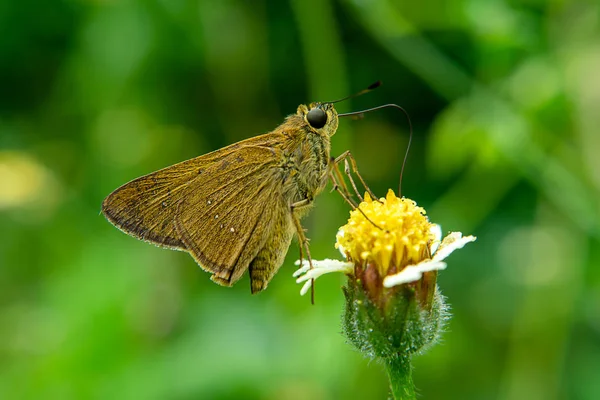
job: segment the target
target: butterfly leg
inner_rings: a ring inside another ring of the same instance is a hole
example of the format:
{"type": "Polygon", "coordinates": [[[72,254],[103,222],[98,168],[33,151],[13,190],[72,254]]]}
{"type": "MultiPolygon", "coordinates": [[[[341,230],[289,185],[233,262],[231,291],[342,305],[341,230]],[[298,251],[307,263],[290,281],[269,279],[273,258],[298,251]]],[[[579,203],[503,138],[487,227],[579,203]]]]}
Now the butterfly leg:
{"type": "Polygon", "coordinates": [[[333,186],[332,191],[337,191],[350,206],[354,209],[358,206],[353,199],[353,196],[348,189],[342,174],[339,169],[339,165],[332,160],[331,167],[329,174],[329,177],[331,181],[333,186]]]}
{"type": "Polygon", "coordinates": [[[334,163],[336,166],[342,161],[344,161],[345,167],[345,172],[349,179],[354,189],[361,201],[363,200],[359,193],[352,177],[351,172],[355,174],[359,179],[361,183],[366,190],[373,199],[378,199],[368,186],[360,174],[358,170],[357,164],[353,156],[349,150],[343,153],[335,159],[334,163]]]}
{"type": "MultiPolygon", "coordinates": [[[[305,199],[290,205],[291,215],[292,213],[292,218],[298,237],[300,248],[300,263],[302,266],[303,258],[303,253],[305,250],[310,269],[314,268],[313,267],[312,262],[312,257],[311,257],[308,243],[308,239],[306,237],[305,232],[300,222],[300,218],[296,212],[296,210],[307,206],[311,204],[311,200],[305,199]]],[[[314,304],[314,279],[311,285],[311,303],[314,304]]]]}
{"type": "Polygon", "coordinates": [[[332,191],[337,191],[342,197],[351,207],[352,209],[356,209],[358,206],[347,189],[342,185],[338,183],[339,179],[333,172],[330,176],[331,182],[332,180],[333,187],[332,191]]]}
{"type": "MultiPolygon", "coordinates": [[[[351,152],[347,151],[334,160],[332,169],[329,176],[333,185],[333,189],[337,191],[352,208],[354,210],[358,210],[371,224],[379,229],[384,230],[370,219],[364,212],[352,199],[352,195],[346,186],[338,164],[343,159],[345,162],[345,173],[349,178],[354,189],[361,201],[363,201],[351,176],[348,166],[348,162],[343,157],[352,157],[351,152]]],[[[368,187],[356,169],[356,172],[360,179],[363,185],[367,190],[375,201],[379,201],[368,187]]],[[[356,164],[354,160],[353,162],[354,168],[356,168],[356,164]]]]}

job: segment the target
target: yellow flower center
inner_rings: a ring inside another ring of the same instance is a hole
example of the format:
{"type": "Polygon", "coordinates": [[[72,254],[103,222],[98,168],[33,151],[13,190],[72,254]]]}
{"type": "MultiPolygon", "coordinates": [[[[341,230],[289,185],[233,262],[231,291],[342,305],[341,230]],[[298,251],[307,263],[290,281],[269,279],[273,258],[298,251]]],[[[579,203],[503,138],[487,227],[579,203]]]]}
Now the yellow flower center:
{"type": "Polygon", "coordinates": [[[425,210],[417,205],[413,200],[396,197],[394,193],[390,188],[386,196],[378,201],[365,194],[365,199],[359,206],[360,210],[356,209],[352,211],[347,224],[341,228],[337,238],[336,248],[341,246],[349,259],[356,263],[372,263],[377,267],[381,276],[387,275],[390,266],[394,265],[396,269],[393,273],[401,271],[405,266],[416,264],[429,257],[429,244],[434,238],[430,230],[431,224],[426,216],[425,210]]]}

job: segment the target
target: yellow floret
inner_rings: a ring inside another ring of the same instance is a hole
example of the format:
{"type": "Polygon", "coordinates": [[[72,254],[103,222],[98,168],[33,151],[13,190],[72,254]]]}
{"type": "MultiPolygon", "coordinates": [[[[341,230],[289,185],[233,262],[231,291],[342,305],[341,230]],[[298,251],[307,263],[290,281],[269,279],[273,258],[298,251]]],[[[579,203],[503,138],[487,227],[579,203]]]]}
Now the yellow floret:
{"type": "Polygon", "coordinates": [[[359,263],[372,263],[376,265],[381,276],[386,276],[391,265],[395,266],[393,273],[398,272],[408,265],[416,264],[428,257],[428,244],[433,238],[430,229],[431,225],[423,208],[417,206],[413,200],[396,197],[393,191],[389,190],[385,198],[374,200],[366,193],[364,200],[359,206],[360,210],[353,210],[347,224],[340,229],[342,233],[338,234],[336,247],[341,246],[350,260],[359,263]]]}

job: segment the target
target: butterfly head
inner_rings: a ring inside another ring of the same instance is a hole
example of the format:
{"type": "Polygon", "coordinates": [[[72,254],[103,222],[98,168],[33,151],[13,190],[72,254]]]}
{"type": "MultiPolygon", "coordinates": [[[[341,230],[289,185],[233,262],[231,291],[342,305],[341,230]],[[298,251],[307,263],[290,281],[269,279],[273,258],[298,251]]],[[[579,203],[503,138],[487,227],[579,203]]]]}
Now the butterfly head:
{"type": "Polygon", "coordinates": [[[338,127],[338,114],[332,103],[320,103],[312,103],[307,106],[302,104],[298,108],[297,113],[305,122],[311,130],[320,135],[324,135],[330,137],[334,135],[338,127]]]}

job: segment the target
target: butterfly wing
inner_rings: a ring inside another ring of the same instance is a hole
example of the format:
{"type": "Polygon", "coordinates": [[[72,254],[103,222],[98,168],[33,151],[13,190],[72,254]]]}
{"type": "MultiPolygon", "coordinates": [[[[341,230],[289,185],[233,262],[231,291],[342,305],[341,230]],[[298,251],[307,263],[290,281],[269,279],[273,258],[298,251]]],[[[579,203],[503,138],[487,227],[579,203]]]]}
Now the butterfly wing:
{"type": "Polygon", "coordinates": [[[174,218],[180,197],[188,184],[199,176],[206,167],[206,161],[201,157],[197,157],[141,177],[127,183],[115,190],[103,201],[102,212],[111,223],[122,231],[139,239],[150,242],[161,247],[183,250],[186,248],[175,231],[174,218]]]}
{"type": "Polygon", "coordinates": [[[177,233],[189,252],[203,268],[213,273],[212,280],[220,284],[230,286],[240,278],[265,244],[272,231],[275,222],[281,213],[289,213],[288,205],[283,204],[281,168],[279,169],[281,154],[271,148],[254,146],[240,149],[236,154],[211,167],[209,171],[210,181],[196,180],[190,184],[176,214],[175,221],[177,233]]]}
{"type": "Polygon", "coordinates": [[[277,145],[281,140],[281,134],[271,133],[246,140],[205,155],[177,164],[136,179],[115,190],[103,202],[102,211],[109,221],[126,233],[159,246],[188,251],[203,268],[213,273],[213,281],[229,286],[239,279],[264,244],[270,231],[275,210],[281,209],[281,182],[279,165],[282,155],[277,145]]]}

